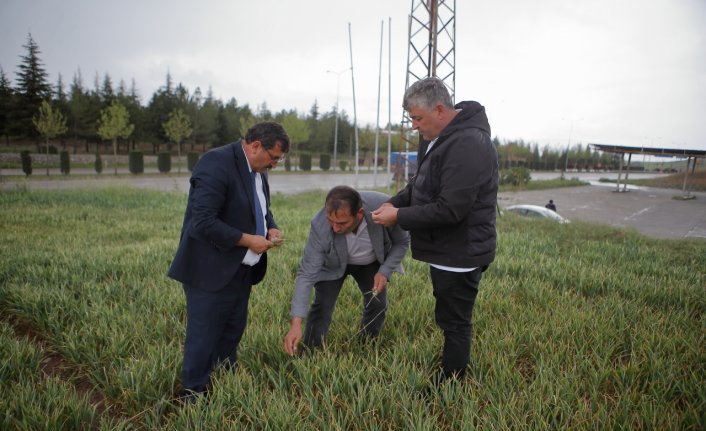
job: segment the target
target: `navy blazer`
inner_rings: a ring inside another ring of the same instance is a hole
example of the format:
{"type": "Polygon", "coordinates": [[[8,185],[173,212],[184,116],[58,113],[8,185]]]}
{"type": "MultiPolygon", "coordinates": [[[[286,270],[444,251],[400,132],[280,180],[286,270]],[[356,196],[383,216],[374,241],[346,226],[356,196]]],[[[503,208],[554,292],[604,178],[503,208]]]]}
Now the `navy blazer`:
{"type": "MultiPolygon", "coordinates": [[[[224,287],[231,281],[238,270],[247,251],[246,247],[236,245],[244,233],[255,234],[256,228],[254,199],[251,175],[245,155],[240,141],[209,151],[203,155],[194,168],[190,180],[190,190],[178,249],[167,275],[172,278],[189,286],[209,291],[217,291],[224,287]]],[[[266,173],[261,173],[263,189],[266,200],[266,228],[277,228],[270,209],[270,192],[266,173]]],[[[255,285],[263,279],[266,271],[266,256],[264,252],[258,264],[253,267],[252,281],[255,285]]]]}

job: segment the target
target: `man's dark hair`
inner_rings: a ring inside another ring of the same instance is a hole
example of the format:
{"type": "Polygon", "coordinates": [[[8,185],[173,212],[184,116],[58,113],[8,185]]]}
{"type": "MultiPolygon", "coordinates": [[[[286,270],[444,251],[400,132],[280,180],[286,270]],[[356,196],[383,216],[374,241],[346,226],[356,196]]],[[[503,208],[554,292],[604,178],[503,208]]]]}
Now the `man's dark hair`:
{"type": "Polygon", "coordinates": [[[326,212],[330,214],[346,208],[350,210],[350,214],[354,215],[359,211],[362,206],[362,199],[359,193],[354,189],[348,186],[334,186],[327,194],[325,206],[326,212]]]}
{"type": "Polygon", "coordinates": [[[411,85],[406,91],[403,98],[403,109],[408,112],[414,106],[427,110],[433,109],[436,104],[440,103],[449,109],[453,109],[454,107],[451,97],[445,84],[441,79],[434,77],[428,77],[420,80],[411,85]]]}
{"type": "Polygon", "coordinates": [[[249,143],[256,141],[260,141],[265,149],[274,149],[279,141],[282,152],[286,153],[289,149],[289,138],[283,127],[279,124],[274,122],[262,122],[256,124],[247,130],[245,141],[249,143]]]}

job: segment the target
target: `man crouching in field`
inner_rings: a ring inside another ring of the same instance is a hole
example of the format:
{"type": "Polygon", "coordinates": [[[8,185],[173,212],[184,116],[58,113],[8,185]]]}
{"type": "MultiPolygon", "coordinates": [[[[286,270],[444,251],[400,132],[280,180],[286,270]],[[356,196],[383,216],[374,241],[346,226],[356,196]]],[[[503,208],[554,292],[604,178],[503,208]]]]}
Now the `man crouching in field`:
{"type": "Polygon", "coordinates": [[[328,332],[337,298],[346,277],[350,274],[355,279],[363,296],[363,311],[360,332],[363,336],[376,337],[382,329],[387,309],[386,287],[393,271],[402,272],[401,263],[409,244],[409,235],[398,226],[386,227],[372,223],[370,211],[377,208],[390,198],[382,193],[367,191],[359,192],[347,186],[337,186],[330,190],[326,198],[325,205],[312,219],[309,235],[296,280],[290,315],[292,320],[289,331],[284,338],[284,350],[293,356],[302,337],[302,320],[308,316],[304,333],[304,345],[311,348],[321,346],[328,332]],[[312,288],[316,290],[313,304],[307,315],[308,304],[312,288]]]}

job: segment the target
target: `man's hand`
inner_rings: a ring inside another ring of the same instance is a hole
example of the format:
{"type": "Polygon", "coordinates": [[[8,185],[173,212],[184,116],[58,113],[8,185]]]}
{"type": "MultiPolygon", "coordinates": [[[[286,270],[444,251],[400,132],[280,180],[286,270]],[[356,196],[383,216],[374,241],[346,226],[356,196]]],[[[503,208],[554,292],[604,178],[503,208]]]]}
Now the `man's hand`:
{"type": "Polygon", "coordinates": [[[294,317],[291,321],[290,328],[284,339],[284,349],[286,353],[293,357],[296,352],[299,343],[302,338],[302,317],[294,317]]]}
{"type": "Polygon", "coordinates": [[[397,215],[398,209],[389,203],[385,203],[376,210],[371,213],[372,219],[376,224],[380,224],[384,226],[389,227],[393,226],[397,224],[397,215]]]}
{"type": "Polygon", "coordinates": [[[279,247],[283,242],[284,241],[283,237],[283,233],[280,230],[275,228],[272,228],[268,230],[268,239],[272,242],[275,247],[279,247]]]}
{"type": "Polygon", "coordinates": [[[246,247],[256,253],[261,254],[265,252],[274,246],[273,242],[260,235],[255,235],[243,233],[240,240],[237,245],[246,247]]]}
{"type": "Polygon", "coordinates": [[[382,274],[378,272],[374,276],[374,283],[373,288],[372,290],[374,295],[377,295],[385,291],[388,281],[388,279],[382,274]]]}

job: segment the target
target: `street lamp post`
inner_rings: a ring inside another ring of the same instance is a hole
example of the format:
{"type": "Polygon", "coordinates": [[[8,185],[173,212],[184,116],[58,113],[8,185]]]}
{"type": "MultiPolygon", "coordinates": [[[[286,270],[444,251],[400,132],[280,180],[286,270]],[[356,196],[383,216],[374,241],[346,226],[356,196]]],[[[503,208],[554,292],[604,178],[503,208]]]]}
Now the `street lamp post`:
{"type": "Polygon", "coordinates": [[[335,110],[335,125],[334,138],[333,161],[334,172],[337,166],[337,150],[338,134],[339,112],[339,106],[340,84],[340,75],[347,71],[351,68],[347,68],[338,72],[329,70],[325,72],[335,74],[337,77],[337,92],[335,110]]]}
{"type": "Polygon", "coordinates": [[[571,142],[571,138],[573,129],[573,120],[572,122],[571,120],[569,137],[567,147],[565,159],[565,163],[564,168],[562,172],[561,178],[564,179],[565,173],[567,172],[568,168],[568,161],[571,142]]]}
{"type": "Polygon", "coordinates": [[[568,161],[571,142],[571,141],[573,130],[574,121],[579,121],[584,119],[582,118],[578,118],[580,119],[569,119],[570,123],[570,128],[568,141],[567,146],[564,168],[561,175],[561,177],[563,180],[568,169],[568,161]]]}

